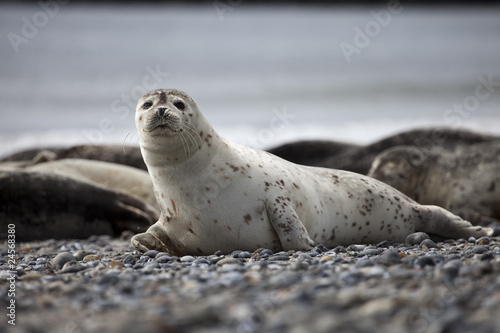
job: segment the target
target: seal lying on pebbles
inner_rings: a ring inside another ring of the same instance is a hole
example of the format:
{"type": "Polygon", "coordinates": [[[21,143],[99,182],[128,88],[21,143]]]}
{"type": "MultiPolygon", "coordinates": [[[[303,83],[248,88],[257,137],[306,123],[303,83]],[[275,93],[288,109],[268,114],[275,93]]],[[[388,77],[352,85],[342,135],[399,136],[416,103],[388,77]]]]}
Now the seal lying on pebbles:
{"type": "Polygon", "coordinates": [[[341,142],[320,140],[304,140],[302,141],[292,142],[275,147],[267,150],[268,152],[292,162],[298,164],[313,166],[322,166],[326,158],[337,156],[346,156],[359,149],[363,148],[363,146],[359,145],[341,142]]]}
{"type": "Polygon", "coordinates": [[[488,222],[493,219],[500,220],[500,141],[475,144],[462,148],[456,152],[448,152],[438,149],[424,151],[416,147],[400,146],[389,149],[376,157],[369,172],[369,176],[382,181],[396,188],[422,204],[431,204],[440,206],[474,223],[488,222]]]}
{"type": "Polygon", "coordinates": [[[113,145],[78,145],[68,148],[63,148],[51,147],[36,149],[29,149],[12,154],[1,159],[0,162],[23,162],[27,166],[41,162],[53,160],[66,159],[82,159],[95,160],[125,165],[141,169],[146,170],[139,148],[135,146],[113,145]]]}
{"type": "Polygon", "coordinates": [[[386,138],[368,145],[362,146],[339,142],[331,141],[300,141],[273,148],[268,151],[278,156],[293,162],[306,165],[339,169],[351,171],[367,175],[374,158],[385,150],[398,145],[410,145],[417,146],[424,150],[428,150],[434,147],[440,147],[449,151],[453,151],[461,146],[491,141],[500,140],[499,136],[483,134],[461,129],[445,128],[431,128],[429,129],[417,129],[400,133],[386,138]],[[313,149],[315,143],[319,146],[313,149]]]}
{"type": "Polygon", "coordinates": [[[112,190],[123,192],[144,200],[152,206],[157,207],[156,199],[154,195],[152,182],[147,172],[139,169],[119,164],[105,162],[92,160],[74,159],[65,159],[35,164],[25,169],[29,170],[64,175],[70,177],[76,178],[86,182],[92,182],[112,190]]]}
{"type": "Polygon", "coordinates": [[[403,242],[407,235],[417,230],[445,237],[478,237],[492,234],[492,229],[476,227],[445,210],[435,206],[422,206],[391,187],[374,179],[351,172],[301,166],[284,160],[271,154],[232,143],[219,136],[202,114],[194,100],[181,91],[160,89],[148,93],[139,100],[136,110],[136,124],[139,134],[141,151],[151,177],[161,212],[160,219],[144,233],[133,236],[131,242],[140,252],[152,249],[179,254],[210,254],[220,250],[227,253],[236,250],[254,250],[261,247],[274,250],[308,250],[320,242],[328,247],[345,244],[379,242],[383,240],[403,242]]]}
{"type": "Polygon", "coordinates": [[[158,213],[155,208],[136,198],[127,194],[106,189],[77,179],[55,174],[23,170],[0,170],[0,222],[3,230],[7,230],[7,224],[16,224],[16,240],[26,241],[52,238],[56,239],[69,238],[86,238],[92,235],[101,234],[119,235],[123,230],[130,230],[138,232],[146,230],[158,217],[158,213]]]}

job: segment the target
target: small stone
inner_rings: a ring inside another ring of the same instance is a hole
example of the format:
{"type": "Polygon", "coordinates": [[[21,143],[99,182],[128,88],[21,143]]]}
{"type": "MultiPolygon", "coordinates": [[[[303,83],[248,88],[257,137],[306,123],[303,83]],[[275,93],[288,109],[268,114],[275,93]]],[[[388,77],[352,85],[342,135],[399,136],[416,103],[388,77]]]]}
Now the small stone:
{"type": "Polygon", "coordinates": [[[110,264],[109,265],[110,268],[113,269],[119,269],[124,267],[124,264],[122,262],[115,260],[111,260],[110,264]]]}
{"type": "Polygon", "coordinates": [[[82,271],[87,269],[91,267],[83,265],[75,261],[70,261],[65,264],[61,270],[61,274],[70,273],[74,273],[82,271]]]}
{"type": "Polygon", "coordinates": [[[345,247],[341,246],[338,246],[333,249],[334,253],[347,253],[347,251],[345,247]]]}
{"type": "Polygon", "coordinates": [[[145,268],[146,267],[161,268],[159,263],[157,261],[153,261],[151,262],[147,262],[149,263],[145,264],[145,268]]]}
{"type": "Polygon", "coordinates": [[[140,263],[136,263],[133,267],[134,270],[140,270],[144,268],[144,264],[140,263]]]}
{"type": "Polygon", "coordinates": [[[154,258],[158,255],[159,251],[155,250],[149,250],[144,253],[143,252],[143,256],[148,256],[146,257],[154,258]]]}
{"type": "Polygon", "coordinates": [[[263,250],[259,252],[259,256],[263,256],[265,255],[270,256],[274,254],[272,250],[268,249],[263,249],[263,250]]]}
{"type": "Polygon", "coordinates": [[[426,239],[422,241],[419,246],[424,250],[427,250],[433,248],[438,249],[440,248],[435,242],[430,239],[426,239]]]}
{"type": "Polygon", "coordinates": [[[274,255],[268,258],[270,259],[267,260],[276,261],[287,261],[289,260],[289,256],[287,255],[282,255],[276,254],[278,255],[274,255]]]}
{"type": "Polygon", "coordinates": [[[386,265],[388,266],[396,264],[400,264],[401,260],[399,253],[395,250],[389,249],[390,250],[385,250],[377,259],[376,261],[380,264],[386,265]]]}
{"type": "Polygon", "coordinates": [[[244,281],[244,277],[242,273],[240,272],[235,271],[231,271],[231,272],[224,273],[220,278],[219,282],[222,284],[226,286],[233,286],[238,284],[244,281]]]}
{"type": "Polygon", "coordinates": [[[374,256],[379,254],[379,251],[376,249],[371,249],[368,248],[364,249],[361,253],[360,251],[360,255],[367,256],[374,256]]]}
{"type": "Polygon", "coordinates": [[[188,255],[181,257],[180,260],[182,262],[189,263],[194,261],[195,259],[195,257],[188,255]]]}
{"type": "Polygon", "coordinates": [[[102,259],[97,255],[88,255],[83,258],[83,262],[95,261],[99,261],[102,259]]]}
{"type": "Polygon", "coordinates": [[[319,260],[322,261],[332,261],[333,259],[333,257],[326,255],[328,256],[324,256],[319,260]]]}
{"type": "MultiPolygon", "coordinates": [[[[145,265],[143,269],[141,271],[142,274],[151,274],[155,272],[155,267],[152,265],[145,265]]],[[[155,262],[155,263],[159,264],[156,262],[155,262]]]]}
{"type": "Polygon", "coordinates": [[[298,262],[293,262],[289,265],[289,269],[293,271],[306,270],[308,269],[309,265],[307,262],[302,262],[296,261],[298,262]]]}
{"type": "Polygon", "coordinates": [[[480,257],[481,262],[482,261],[489,260],[494,258],[493,252],[491,251],[485,251],[487,252],[482,253],[480,257]]]}
{"type": "Polygon", "coordinates": [[[483,245],[479,245],[481,246],[477,246],[473,248],[473,253],[478,254],[482,254],[488,251],[489,249],[489,248],[483,245]]]}
{"type": "Polygon", "coordinates": [[[24,282],[31,281],[37,281],[41,279],[44,275],[40,273],[29,273],[20,277],[19,279],[24,282]]]}
{"type": "Polygon", "coordinates": [[[251,258],[252,254],[250,252],[246,251],[243,251],[239,253],[238,258],[251,258]]]}
{"type": "Polygon", "coordinates": [[[366,248],[366,245],[353,244],[349,246],[348,246],[346,250],[350,252],[360,252],[366,248]]]}
{"type": "Polygon", "coordinates": [[[397,307],[397,303],[393,299],[387,298],[380,299],[375,299],[367,302],[358,308],[357,310],[362,318],[368,317],[385,316],[389,316],[394,313],[397,307]]]}
{"type": "Polygon", "coordinates": [[[328,251],[328,250],[324,245],[320,244],[316,245],[312,250],[313,251],[315,251],[319,253],[323,253],[328,251]]]}
{"type": "Polygon", "coordinates": [[[155,255],[155,259],[157,259],[161,257],[168,256],[168,257],[172,257],[169,253],[165,252],[158,252],[156,256],[155,255]]]}
{"type": "Polygon", "coordinates": [[[51,263],[53,268],[56,269],[61,269],[67,262],[74,261],[76,262],[76,258],[71,254],[68,252],[62,252],[52,259],[51,263]]]}
{"type": "Polygon", "coordinates": [[[226,257],[218,261],[217,264],[219,266],[221,266],[225,264],[238,264],[241,262],[238,259],[230,257],[226,257]]]}
{"type": "Polygon", "coordinates": [[[461,266],[461,260],[459,259],[454,259],[445,263],[442,267],[441,271],[442,275],[443,275],[449,279],[453,280],[457,277],[461,266]]]}
{"type": "Polygon", "coordinates": [[[303,253],[298,255],[297,260],[299,262],[308,262],[310,264],[313,260],[313,259],[309,254],[303,253]]]}
{"type": "Polygon", "coordinates": [[[342,272],[339,277],[340,277],[341,282],[342,281],[347,285],[354,285],[358,283],[364,279],[364,274],[360,271],[354,271],[352,272],[342,272]]]}
{"type": "Polygon", "coordinates": [[[368,259],[361,259],[357,261],[354,266],[358,268],[364,267],[368,267],[375,266],[376,264],[374,260],[368,259]]]}
{"type": "Polygon", "coordinates": [[[435,263],[432,257],[430,256],[419,256],[415,261],[415,265],[420,267],[431,266],[435,266],[435,263]]]}
{"type": "Polygon", "coordinates": [[[405,242],[411,245],[417,245],[423,243],[421,242],[427,239],[430,239],[430,236],[427,234],[423,232],[414,232],[416,233],[412,233],[407,236],[405,242]]]}
{"type": "Polygon", "coordinates": [[[137,260],[135,256],[131,255],[127,255],[123,260],[123,263],[126,264],[134,265],[135,264],[137,260]]]}
{"type": "Polygon", "coordinates": [[[468,238],[468,242],[473,243],[477,242],[476,241],[476,238],[471,236],[471,237],[468,238]]]}
{"type": "Polygon", "coordinates": [[[169,255],[163,255],[161,256],[157,257],[156,256],[155,261],[161,264],[163,263],[167,263],[173,260],[169,255]]]}
{"type": "Polygon", "coordinates": [[[83,250],[80,250],[76,252],[72,255],[76,258],[76,260],[80,261],[84,259],[83,258],[89,254],[91,254],[87,251],[83,250]]]}
{"type": "Polygon", "coordinates": [[[485,236],[483,237],[482,237],[476,240],[475,244],[478,245],[486,245],[490,244],[491,240],[489,237],[485,236]]]}
{"type": "Polygon", "coordinates": [[[381,242],[376,245],[377,248],[387,248],[391,245],[390,244],[387,240],[385,240],[381,242]]]}

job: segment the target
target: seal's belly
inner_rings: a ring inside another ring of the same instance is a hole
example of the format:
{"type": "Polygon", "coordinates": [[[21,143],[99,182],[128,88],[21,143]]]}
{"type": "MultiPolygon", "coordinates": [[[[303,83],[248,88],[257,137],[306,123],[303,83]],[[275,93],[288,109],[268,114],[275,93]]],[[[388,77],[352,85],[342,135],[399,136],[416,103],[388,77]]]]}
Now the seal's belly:
{"type": "Polygon", "coordinates": [[[382,183],[368,177],[343,171],[305,167],[299,167],[297,172],[302,172],[300,187],[290,192],[296,210],[302,222],[315,242],[330,246],[366,242],[376,242],[384,240],[400,240],[413,231],[415,215],[414,209],[416,203],[406,197],[396,190],[382,183]]]}

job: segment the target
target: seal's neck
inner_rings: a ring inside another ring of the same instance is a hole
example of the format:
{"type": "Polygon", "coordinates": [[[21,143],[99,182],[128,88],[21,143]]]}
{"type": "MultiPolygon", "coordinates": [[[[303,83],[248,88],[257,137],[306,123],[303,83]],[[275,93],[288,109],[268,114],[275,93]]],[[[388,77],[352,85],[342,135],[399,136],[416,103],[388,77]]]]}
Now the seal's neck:
{"type": "Polygon", "coordinates": [[[181,132],[169,138],[163,137],[147,137],[141,138],[140,145],[143,158],[150,171],[153,168],[174,168],[178,169],[187,168],[192,169],[193,167],[204,168],[217,153],[217,151],[222,145],[223,140],[210,126],[198,132],[190,131],[181,132]]]}

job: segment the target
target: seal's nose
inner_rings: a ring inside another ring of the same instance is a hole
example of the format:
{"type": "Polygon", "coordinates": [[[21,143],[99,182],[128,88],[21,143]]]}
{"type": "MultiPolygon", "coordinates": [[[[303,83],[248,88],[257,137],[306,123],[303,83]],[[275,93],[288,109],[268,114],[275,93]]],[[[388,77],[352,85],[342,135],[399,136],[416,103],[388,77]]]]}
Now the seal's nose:
{"type": "Polygon", "coordinates": [[[164,116],[165,116],[167,108],[159,108],[157,109],[158,111],[159,116],[163,117],[164,116]]]}

